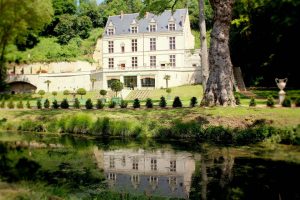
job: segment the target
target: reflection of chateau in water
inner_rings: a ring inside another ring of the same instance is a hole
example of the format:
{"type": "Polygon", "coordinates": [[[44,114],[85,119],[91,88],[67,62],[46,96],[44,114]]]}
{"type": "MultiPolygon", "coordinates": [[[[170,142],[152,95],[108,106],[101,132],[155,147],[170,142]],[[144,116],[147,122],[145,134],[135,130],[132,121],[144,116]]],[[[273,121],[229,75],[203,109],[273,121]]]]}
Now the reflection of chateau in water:
{"type": "Polygon", "coordinates": [[[183,198],[188,198],[190,190],[192,174],[195,172],[195,162],[192,156],[192,154],[183,152],[176,153],[172,151],[157,150],[153,151],[125,149],[110,151],[101,151],[96,149],[94,151],[99,167],[104,169],[104,172],[108,181],[110,188],[117,191],[132,192],[144,194],[148,194],[154,196],[159,196],[183,198]]]}

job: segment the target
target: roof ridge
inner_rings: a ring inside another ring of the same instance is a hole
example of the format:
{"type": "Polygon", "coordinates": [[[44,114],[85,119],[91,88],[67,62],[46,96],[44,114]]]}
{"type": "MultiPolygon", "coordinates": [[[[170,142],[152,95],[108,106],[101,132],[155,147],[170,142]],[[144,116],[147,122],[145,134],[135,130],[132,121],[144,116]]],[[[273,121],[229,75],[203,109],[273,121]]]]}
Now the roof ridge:
{"type": "MultiPolygon", "coordinates": [[[[133,15],[138,14],[139,16],[139,13],[123,13],[123,15],[133,15]]],[[[175,9],[175,11],[180,10],[188,10],[188,8],[178,8],[180,9],[175,9]]],[[[112,15],[108,17],[110,17],[123,16],[120,14],[118,15],[112,15]]],[[[167,11],[172,11],[169,9],[167,10],[163,10],[165,11],[160,14],[160,15],[167,11]]],[[[156,16],[160,16],[151,12],[148,13],[152,14],[156,16]]]]}

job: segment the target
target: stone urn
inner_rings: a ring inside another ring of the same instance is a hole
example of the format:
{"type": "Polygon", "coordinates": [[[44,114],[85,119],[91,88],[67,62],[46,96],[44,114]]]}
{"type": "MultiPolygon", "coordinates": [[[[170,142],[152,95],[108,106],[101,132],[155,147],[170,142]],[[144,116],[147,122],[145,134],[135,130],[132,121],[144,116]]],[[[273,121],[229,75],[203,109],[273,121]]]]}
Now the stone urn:
{"type": "Polygon", "coordinates": [[[285,94],[286,94],[283,89],[285,88],[288,80],[287,78],[283,79],[280,79],[276,78],[275,81],[279,89],[280,89],[279,94],[279,104],[281,105],[285,98],[285,94]]]}

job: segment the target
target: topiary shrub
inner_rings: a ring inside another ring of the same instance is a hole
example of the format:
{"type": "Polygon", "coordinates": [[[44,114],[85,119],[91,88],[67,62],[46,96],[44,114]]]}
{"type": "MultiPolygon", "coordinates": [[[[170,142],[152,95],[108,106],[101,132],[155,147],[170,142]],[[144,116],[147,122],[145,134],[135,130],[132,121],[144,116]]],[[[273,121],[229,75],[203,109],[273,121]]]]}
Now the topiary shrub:
{"type": "Polygon", "coordinates": [[[255,107],[256,105],[256,101],[254,97],[252,97],[249,104],[249,107],[255,107]]]}
{"type": "Polygon", "coordinates": [[[61,103],[60,107],[63,109],[68,109],[69,108],[69,104],[67,99],[63,99],[63,101],[61,103]]]}
{"type": "Polygon", "coordinates": [[[26,103],[26,107],[29,109],[31,109],[31,105],[29,101],[29,99],[26,103]]]}
{"type": "Polygon", "coordinates": [[[91,99],[90,98],[88,99],[87,100],[85,104],[86,109],[93,109],[93,104],[91,99]]]}
{"type": "Polygon", "coordinates": [[[127,108],[128,104],[128,102],[124,100],[121,100],[120,107],[123,108],[127,108]]]}
{"type": "Polygon", "coordinates": [[[59,108],[59,104],[58,104],[57,100],[54,100],[52,103],[52,108],[54,109],[58,109],[59,108]]]}
{"type": "Polygon", "coordinates": [[[22,100],[21,102],[20,100],[17,104],[17,108],[19,109],[23,109],[24,107],[22,100]]]}
{"type": "Polygon", "coordinates": [[[107,92],[106,90],[100,90],[100,95],[104,97],[103,98],[106,96],[107,92]]]}
{"type": "Polygon", "coordinates": [[[7,105],[8,108],[10,109],[14,109],[15,105],[13,101],[11,100],[10,100],[7,105]]]}
{"type": "Polygon", "coordinates": [[[81,100],[82,98],[82,97],[84,94],[85,96],[87,92],[86,91],[84,88],[80,88],[77,90],[77,94],[81,96],[81,100]]]}
{"type": "Polygon", "coordinates": [[[103,109],[105,105],[102,101],[103,100],[99,99],[97,101],[96,108],[99,109],[103,109]]]}
{"type": "Polygon", "coordinates": [[[147,97],[146,103],[146,107],[149,108],[153,108],[153,104],[152,99],[148,98],[147,97]]]}
{"type": "Polygon", "coordinates": [[[115,108],[116,106],[116,102],[114,101],[110,101],[108,107],[111,108],[115,108]]]}
{"type": "Polygon", "coordinates": [[[172,107],[175,108],[182,107],[182,103],[179,97],[177,96],[176,98],[175,96],[172,107]]]}
{"type": "Polygon", "coordinates": [[[63,95],[68,96],[70,93],[70,91],[68,90],[64,90],[63,93],[63,95]]]}
{"type": "Polygon", "coordinates": [[[233,96],[235,96],[235,99],[236,105],[240,105],[241,104],[240,99],[240,94],[237,93],[233,96]]]}
{"type": "Polygon", "coordinates": [[[269,107],[274,107],[275,103],[274,98],[271,96],[270,95],[267,99],[266,105],[269,107]]]}
{"type": "Polygon", "coordinates": [[[171,88],[167,88],[166,91],[169,95],[172,91],[172,89],[171,88]]]}
{"type": "Polygon", "coordinates": [[[295,101],[295,105],[296,107],[300,107],[300,98],[297,98],[295,101]]]}
{"type": "Polygon", "coordinates": [[[38,109],[42,109],[42,104],[40,99],[38,99],[37,102],[37,107],[38,109]]]}
{"type": "Polygon", "coordinates": [[[191,107],[195,107],[196,106],[198,102],[196,97],[192,97],[190,101],[190,105],[191,107]]]}
{"type": "Polygon", "coordinates": [[[0,106],[0,108],[5,108],[5,100],[2,100],[0,106]]]}
{"type": "Polygon", "coordinates": [[[137,109],[135,108],[140,108],[140,101],[137,97],[135,100],[134,98],[133,107],[134,108],[137,109]]]}
{"type": "Polygon", "coordinates": [[[78,99],[79,98],[75,98],[73,106],[75,109],[80,109],[80,103],[78,99]]]}
{"type": "Polygon", "coordinates": [[[50,107],[50,103],[48,99],[46,99],[44,103],[44,108],[49,109],[50,107]]]}
{"type": "Polygon", "coordinates": [[[45,91],[43,90],[39,90],[38,93],[41,97],[42,99],[43,95],[45,95],[45,91]]]}
{"type": "Polygon", "coordinates": [[[160,99],[159,105],[161,108],[165,108],[167,105],[167,103],[165,97],[162,96],[160,99]]]}
{"type": "Polygon", "coordinates": [[[290,98],[288,97],[286,97],[282,103],[282,106],[285,107],[291,107],[292,106],[292,102],[290,98]]]}

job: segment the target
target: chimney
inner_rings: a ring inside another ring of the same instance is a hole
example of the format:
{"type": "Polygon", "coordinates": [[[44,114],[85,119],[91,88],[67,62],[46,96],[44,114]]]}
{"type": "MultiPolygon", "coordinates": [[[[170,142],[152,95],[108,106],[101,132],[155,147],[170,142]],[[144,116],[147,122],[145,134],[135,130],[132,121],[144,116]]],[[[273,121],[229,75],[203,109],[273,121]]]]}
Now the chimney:
{"type": "Polygon", "coordinates": [[[123,20],[124,14],[124,13],[122,9],[120,16],[121,20],[123,20]]]}
{"type": "Polygon", "coordinates": [[[145,19],[148,19],[149,13],[150,12],[146,12],[145,15],[145,19]]]}

